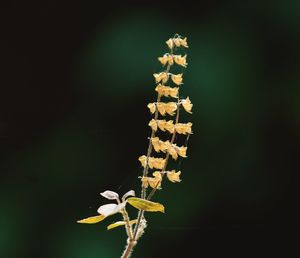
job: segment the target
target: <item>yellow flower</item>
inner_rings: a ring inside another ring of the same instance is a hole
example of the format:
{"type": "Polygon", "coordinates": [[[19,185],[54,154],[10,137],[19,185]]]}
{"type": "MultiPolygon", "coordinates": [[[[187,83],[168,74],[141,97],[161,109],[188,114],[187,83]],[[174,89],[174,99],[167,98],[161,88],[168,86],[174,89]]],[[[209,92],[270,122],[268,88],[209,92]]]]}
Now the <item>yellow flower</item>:
{"type": "Polygon", "coordinates": [[[179,55],[173,55],[173,58],[176,63],[181,66],[186,67],[187,65],[186,59],[187,55],[183,56],[179,55]]]}
{"type": "Polygon", "coordinates": [[[168,73],[164,72],[160,72],[162,73],[154,73],[153,75],[155,79],[156,83],[163,82],[161,83],[166,83],[168,81],[168,77],[169,77],[168,73]]]}
{"type": "Polygon", "coordinates": [[[172,81],[177,85],[183,84],[182,83],[182,79],[183,81],[182,74],[176,74],[178,75],[172,74],[171,77],[172,81]]]}
{"type": "Polygon", "coordinates": [[[191,126],[192,128],[192,123],[190,122],[186,123],[178,123],[175,125],[175,129],[177,133],[182,134],[190,134],[192,133],[191,126]]]}
{"type": "Polygon", "coordinates": [[[164,131],[166,130],[170,132],[171,133],[173,133],[175,128],[172,120],[167,121],[165,120],[157,120],[158,128],[159,126],[160,130],[164,131]]]}
{"type": "Polygon", "coordinates": [[[181,46],[181,40],[178,36],[177,38],[173,38],[173,41],[176,46],[179,47],[181,46]]]}
{"type": "Polygon", "coordinates": [[[186,37],[183,39],[179,37],[181,36],[178,36],[174,38],[170,38],[170,39],[166,41],[166,43],[171,50],[174,46],[175,43],[176,47],[182,47],[180,46],[187,48],[188,48],[187,42],[187,38],[186,37]]]}
{"type": "Polygon", "coordinates": [[[177,160],[178,156],[176,149],[172,146],[170,146],[169,150],[168,148],[168,153],[171,155],[174,160],[177,160]]]}
{"type": "Polygon", "coordinates": [[[188,96],[185,100],[184,98],[181,103],[182,103],[182,105],[184,108],[188,113],[193,113],[191,112],[193,105],[190,100],[188,96]]]}
{"type": "Polygon", "coordinates": [[[173,87],[175,88],[170,88],[169,91],[169,95],[174,98],[178,98],[179,88],[177,87],[173,87]]]}
{"type": "Polygon", "coordinates": [[[160,172],[159,171],[155,171],[152,175],[154,176],[152,177],[143,177],[141,178],[142,184],[143,187],[148,188],[149,184],[150,186],[150,187],[154,188],[161,189],[161,185],[162,177],[160,172]]]}
{"type": "Polygon", "coordinates": [[[159,169],[163,169],[165,164],[166,160],[162,158],[154,158],[150,157],[149,160],[149,166],[151,169],[154,168],[159,169]]]}
{"type": "MultiPolygon", "coordinates": [[[[163,169],[166,160],[162,158],[158,158],[150,157],[149,156],[148,163],[149,168],[163,169]]],[[[145,167],[147,162],[147,156],[143,155],[144,156],[140,156],[138,160],[140,161],[142,166],[145,167]]]]}
{"type": "Polygon", "coordinates": [[[165,107],[165,103],[161,102],[158,102],[157,104],[157,108],[160,114],[164,116],[166,113],[165,107]]]}
{"type": "Polygon", "coordinates": [[[148,126],[149,125],[153,131],[157,131],[158,127],[157,122],[155,119],[153,119],[149,122],[148,126]]]}
{"type": "Polygon", "coordinates": [[[171,38],[167,40],[166,43],[170,49],[173,49],[174,45],[173,39],[171,38]]]}
{"type": "Polygon", "coordinates": [[[144,156],[140,156],[138,159],[141,163],[141,164],[144,168],[146,165],[147,156],[143,155],[144,156]]]}
{"type": "Polygon", "coordinates": [[[163,103],[165,104],[164,106],[165,112],[172,116],[173,114],[174,116],[176,109],[177,111],[177,103],[173,102],[169,102],[167,103],[163,103]]]}
{"type": "Polygon", "coordinates": [[[179,176],[180,176],[181,172],[182,171],[175,172],[177,171],[173,170],[171,171],[167,171],[167,177],[170,181],[174,183],[179,182],[181,182],[181,180],[179,176]]]}
{"type": "Polygon", "coordinates": [[[182,157],[188,157],[186,155],[187,147],[182,146],[180,147],[176,146],[173,148],[175,148],[178,155],[182,157]]]}
{"type": "Polygon", "coordinates": [[[168,63],[169,65],[173,65],[174,61],[173,60],[172,54],[171,56],[169,53],[164,54],[162,57],[158,57],[158,59],[162,64],[163,66],[167,64],[168,63]]]}
{"type": "Polygon", "coordinates": [[[158,137],[155,137],[151,138],[151,141],[154,148],[156,152],[161,152],[159,151],[165,152],[167,151],[170,146],[171,146],[169,141],[168,140],[166,141],[161,141],[158,137]]]}
{"type": "Polygon", "coordinates": [[[176,98],[178,98],[178,89],[180,88],[176,87],[172,88],[168,86],[165,86],[161,84],[159,84],[155,89],[158,93],[159,95],[168,97],[170,96],[176,98]]]}
{"type": "Polygon", "coordinates": [[[149,103],[147,106],[152,114],[155,112],[156,108],[156,107],[155,103],[149,103]]]}
{"type": "Polygon", "coordinates": [[[186,48],[188,48],[187,42],[187,38],[185,37],[184,39],[180,39],[180,45],[186,48]]]}

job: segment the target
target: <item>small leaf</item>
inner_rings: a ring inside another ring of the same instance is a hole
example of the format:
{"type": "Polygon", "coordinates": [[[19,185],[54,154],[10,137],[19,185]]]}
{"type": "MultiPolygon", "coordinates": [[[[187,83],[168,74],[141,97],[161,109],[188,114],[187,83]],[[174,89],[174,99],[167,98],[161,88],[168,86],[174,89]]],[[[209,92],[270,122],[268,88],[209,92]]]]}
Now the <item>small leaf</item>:
{"type": "Polygon", "coordinates": [[[139,198],[135,197],[130,197],[132,198],[128,198],[127,200],[129,204],[138,209],[141,210],[152,212],[156,212],[158,211],[164,213],[164,207],[162,204],[154,202],[139,198]]]}
{"type": "Polygon", "coordinates": [[[119,197],[119,195],[115,192],[107,190],[107,191],[100,193],[102,196],[110,200],[117,200],[119,197]]]}
{"type": "MultiPolygon", "coordinates": [[[[109,230],[120,226],[124,226],[126,223],[123,221],[120,221],[113,223],[108,226],[107,225],[107,230],[109,230]]],[[[137,219],[129,221],[130,225],[132,225],[136,223],[137,221],[137,219]]]]}
{"type": "Polygon", "coordinates": [[[96,215],[98,216],[94,216],[83,219],[77,221],[77,223],[90,224],[94,224],[99,222],[105,219],[105,216],[103,215],[96,215]]]}

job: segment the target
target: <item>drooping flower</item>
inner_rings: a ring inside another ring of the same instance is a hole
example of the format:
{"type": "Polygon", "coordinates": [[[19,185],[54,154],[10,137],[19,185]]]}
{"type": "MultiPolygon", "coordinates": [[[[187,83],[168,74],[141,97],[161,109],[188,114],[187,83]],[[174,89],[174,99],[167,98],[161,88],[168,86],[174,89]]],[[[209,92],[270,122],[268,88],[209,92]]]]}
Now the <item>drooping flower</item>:
{"type": "Polygon", "coordinates": [[[171,145],[169,141],[168,140],[166,141],[161,141],[158,137],[154,137],[150,139],[152,140],[151,141],[154,148],[156,152],[161,152],[159,151],[165,152],[169,149],[171,145]]]}
{"type": "Polygon", "coordinates": [[[171,56],[169,53],[164,54],[162,57],[158,57],[158,59],[161,63],[163,66],[167,64],[168,63],[169,65],[173,65],[174,61],[173,60],[172,54],[171,56]]]}
{"type": "Polygon", "coordinates": [[[156,108],[156,107],[155,103],[149,103],[147,106],[152,114],[155,112],[156,108]]]}
{"type": "Polygon", "coordinates": [[[186,111],[186,112],[191,113],[193,112],[191,112],[193,105],[190,100],[188,96],[186,99],[181,100],[182,105],[186,111]]]}
{"type": "MultiPolygon", "coordinates": [[[[149,168],[163,169],[163,168],[165,164],[166,160],[162,158],[158,158],[150,157],[149,156],[148,163],[149,168]]],[[[139,161],[140,161],[142,166],[145,167],[147,163],[147,156],[144,155],[139,157],[139,161]]]]}
{"type": "Polygon", "coordinates": [[[175,129],[175,127],[172,120],[167,121],[165,120],[157,120],[157,123],[160,130],[164,131],[166,130],[170,132],[171,133],[173,133],[175,129]]]}
{"type": "Polygon", "coordinates": [[[181,85],[182,83],[183,77],[182,79],[182,74],[175,74],[177,75],[173,74],[171,76],[172,81],[177,85],[181,85]]]}
{"type": "Polygon", "coordinates": [[[167,82],[169,77],[168,73],[164,72],[160,72],[162,73],[154,73],[153,75],[155,79],[156,83],[163,82],[161,83],[165,83],[167,82]]]}
{"type": "Polygon", "coordinates": [[[180,147],[174,144],[175,145],[173,145],[178,155],[182,157],[187,157],[186,155],[187,147],[183,146],[180,147]]]}
{"type": "Polygon", "coordinates": [[[160,96],[164,96],[168,97],[170,96],[174,98],[178,98],[178,89],[180,88],[176,87],[172,88],[173,87],[166,86],[159,84],[155,89],[158,93],[160,96]]]}
{"type": "Polygon", "coordinates": [[[176,63],[181,66],[186,67],[187,65],[186,59],[187,55],[182,56],[180,55],[173,55],[173,59],[175,62],[176,63]]]}
{"type": "Polygon", "coordinates": [[[175,124],[175,129],[177,133],[182,134],[190,134],[192,133],[191,126],[192,128],[192,123],[190,122],[186,123],[179,123],[175,124]]]}
{"type": "Polygon", "coordinates": [[[181,171],[175,172],[177,171],[173,170],[171,171],[167,171],[167,177],[170,181],[174,183],[178,182],[182,182],[181,181],[180,177],[181,171]]]}
{"type": "Polygon", "coordinates": [[[173,39],[171,38],[167,40],[166,43],[170,49],[173,49],[174,45],[173,39]]]}
{"type": "Polygon", "coordinates": [[[157,121],[155,119],[151,119],[151,120],[148,125],[150,126],[153,131],[157,131],[158,127],[157,121]]]}
{"type": "Polygon", "coordinates": [[[169,102],[167,103],[163,103],[165,104],[164,107],[164,108],[166,112],[167,113],[172,116],[173,114],[174,116],[176,109],[177,111],[177,103],[173,102],[169,102]]]}
{"type": "Polygon", "coordinates": [[[161,185],[162,177],[160,172],[159,171],[155,171],[152,175],[154,176],[152,177],[143,177],[141,178],[142,184],[143,187],[148,188],[148,186],[152,187],[153,188],[161,189],[161,185]]]}
{"type": "Polygon", "coordinates": [[[180,38],[180,46],[182,46],[186,48],[188,48],[187,42],[187,38],[186,37],[183,39],[180,38]]]}

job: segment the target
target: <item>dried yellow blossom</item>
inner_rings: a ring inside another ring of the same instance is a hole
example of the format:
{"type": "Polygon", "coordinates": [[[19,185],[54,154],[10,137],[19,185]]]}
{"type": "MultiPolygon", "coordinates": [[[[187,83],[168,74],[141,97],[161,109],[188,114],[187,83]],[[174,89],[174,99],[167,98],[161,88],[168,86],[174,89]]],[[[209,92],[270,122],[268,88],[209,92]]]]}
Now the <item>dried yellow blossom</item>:
{"type": "Polygon", "coordinates": [[[164,116],[166,113],[165,107],[165,103],[161,102],[158,102],[157,104],[157,108],[160,114],[164,116]]]}
{"type": "Polygon", "coordinates": [[[185,100],[184,98],[181,103],[182,103],[182,105],[184,108],[188,113],[193,113],[191,112],[193,105],[190,100],[188,96],[185,100]]]}
{"type": "Polygon", "coordinates": [[[180,45],[186,48],[188,48],[187,42],[187,38],[185,37],[184,39],[180,39],[180,45]]]}
{"type": "Polygon", "coordinates": [[[152,187],[153,188],[161,189],[161,185],[162,177],[160,172],[159,171],[155,171],[153,174],[153,177],[143,177],[141,178],[142,184],[143,187],[148,188],[148,186],[152,187]]]}
{"type": "Polygon", "coordinates": [[[158,127],[157,121],[154,119],[153,119],[149,122],[148,126],[149,125],[153,131],[157,131],[158,127]]]}
{"type": "Polygon", "coordinates": [[[165,164],[166,160],[162,158],[154,158],[150,157],[149,160],[149,166],[150,168],[163,169],[163,168],[165,164]]]}
{"type": "Polygon", "coordinates": [[[166,41],[166,43],[170,49],[173,49],[175,43],[176,47],[182,47],[180,46],[187,48],[188,48],[187,42],[187,38],[186,37],[183,39],[179,37],[174,37],[176,38],[170,38],[170,39],[166,41]]]}
{"type": "Polygon", "coordinates": [[[168,148],[168,153],[171,155],[174,160],[177,160],[178,156],[176,149],[172,146],[170,146],[169,150],[168,148]]]}
{"type": "MultiPolygon", "coordinates": [[[[161,158],[159,158],[149,157],[148,161],[148,165],[151,169],[154,168],[159,169],[163,169],[163,168],[165,164],[165,159],[161,158]]],[[[147,156],[143,155],[144,156],[140,156],[138,160],[140,161],[142,166],[145,167],[147,162],[147,156]]]]}
{"type": "Polygon", "coordinates": [[[159,151],[166,152],[171,145],[169,141],[168,140],[166,141],[161,141],[158,137],[154,137],[150,139],[152,140],[151,141],[154,148],[156,152],[161,152],[159,151]]]}
{"type": "Polygon", "coordinates": [[[167,121],[165,120],[157,120],[158,128],[159,126],[160,130],[164,131],[166,130],[170,132],[171,133],[173,133],[175,128],[172,120],[167,121]]]}
{"type": "Polygon", "coordinates": [[[172,88],[173,87],[166,86],[159,84],[155,89],[158,93],[159,95],[168,97],[170,96],[176,98],[178,98],[178,89],[180,88],[176,87],[172,88]]]}
{"type": "Polygon", "coordinates": [[[149,103],[147,106],[152,114],[155,112],[156,108],[156,107],[155,103],[149,103]]]}
{"type": "Polygon", "coordinates": [[[177,85],[183,84],[182,83],[182,79],[183,81],[182,74],[176,74],[178,75],[172,74],[171,77],[172,81],[177,85]]]}
{"type": "Polygon", "coordinates": [[[176,145],[174,147],[178,155],[182,157],[188,157],[186,155],[187,147],[182,146],[180,147],[176,145]]]}
{"type": "Polygon", "coordinates": [[[164,54],[161,58],[160,56],[158,59],[162,64],[162,65],[166,65],[168,63],[169,65],[173,65],[174,61],[173,60],[172,54],[171,56],[169,53],[164,54]]]}
{"type": "Polygon", "coordinates": [[[177,133],[182,134],[190,134],[192,133],[191,126],[192,128],[192,123],[190,122],[186,123],[178,123],[175,125],[175,129],[177,133]]]}
{"type": "Polygon", "coordinates": [[[138,159],[141,163],[141,164],[144,168],[146,166],[147,156],[143,155],[144,156],[140,156],[138,159]]]}
{"type": "Polygon", "coordinates": [[[173,55],[173,59],[177,64],[181,66],[186,67],[187,65],[186,59],[187,55],[183,56],[179,55],[173,55]]]}
{"type": "Polygon", "coordinates": [[[161,83],[166,83],[168,81],[168,77],[169,77],[168,73],[164,72],[160,72],[162,73],[154,73],[153,75],[155,79],[156,83],[163,82],[161,83]]]}
{"type": "Polygon", "coordinates": [[[174,38],[173,41],[176,46],[179,47],[181,46],[181,39],[179,38],[174,38]]]}
{"type": "Polygon", "coordinates": [[[176,110],[177,110],[177,103],[173,102],[169,102],[167,103],[163,103],[165,104],[165,108],[164,106],[166,113],[168,113],[170,115],[174,115],[176,110]]]}
{"type": "Polygon", "coordinates": [[[173,39],[171,38],[167,40],[166,43],[170,49],[173,49],[174,45],[173,39]]]}
{"type": "Polygon", "coordinates": [[[170,181],[174,183],[178,182],[182,182],[181,181],[180,177],[181,171],[175,172],[177,171],[173,170],[171,171],[167,171],[167,177],[170,181]]]}
{"type": "Polygon", "coordinates": [[[173,102],[163,103],[165,102],[158,102],[156,105],[157,108],[159,112],[162,116],[166,115],[166,113],[172,116],[173,114],[174,116],[176,109],[177,111],[177,103],[173,102]]]}

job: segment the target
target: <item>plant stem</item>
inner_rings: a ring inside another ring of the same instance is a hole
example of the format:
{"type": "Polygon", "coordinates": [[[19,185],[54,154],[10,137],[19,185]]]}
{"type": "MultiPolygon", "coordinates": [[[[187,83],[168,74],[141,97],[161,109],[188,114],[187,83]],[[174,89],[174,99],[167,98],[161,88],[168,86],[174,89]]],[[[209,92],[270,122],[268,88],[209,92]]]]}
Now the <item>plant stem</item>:
{"type": "Polygon", "coordinates": [[[133,249],[133,248],[136,244],[136,240],[135,242],[133,239],[131,241],[130,239],[121,257],[122,258],[129,258],[131,256],[133,249]]]}
{"type": "Polygon", "coordinates": [[[132,226],[131,228],[129,217],[127,212],[125,208],[122,211],[123,218],[125,222],[125,226],[127,234],[131,242],[132,239],[133,241],[133,237],[132,226]]]}
{"type": "MultiPolygon", "coordinates": [[[[129,242],[121,258],[129,258],[131,255],[133,248],[137,243],[137,237],[138,231],[140,227],[142,219],[144,215],[144,210],[139,210],[138,215],[137,222],[134,229],[133,234],[133,240],[129,239],[129,242]]],[[[143,172],[143,177],[147,176],[149,167],[148,165],[148,161],[151,154],[153,148],[151,140],[155,136],[155,132],[152,128],[151,136],[149,140],[149,144],[148,146],[146,163],[143,172]]],[[[141,196],[142,199],[146,199],[146,189],[143,185],[142,187],[141,196]]],[[[178,99],[177,108],[176,123],[178,122],[179,118],[179,97],[178,99]]],[[[157,107],[155,112],[154,119],[155,120],[159,119],[158,118],[159,113],[157,107]]],[[[167,153],[166,160],[164,167],[162,171],[165,171],[167,163],[169,157],[169,153],[167,153]]],[[[152,191],[149,195],[147,199],[152,197],[152,196],[155,192],[158,186],[154,189],[152,191]]],[[[167,67],[165,71],[168,74],[170,71],[171,65],[168,63],[167,67]]],[[[172,136],[171,143],[173,143],[175,139],[176,134],[175,130],[172,136]]],[[[160,94],[158,94],[157,99],[157,103],[159,102],[161,98],[160,94]]],[[[170,54],[173,55],[173,47],[170,51],[170,54]]],[[[162,83],[163,86],[166,83],[162,83]]]]}

